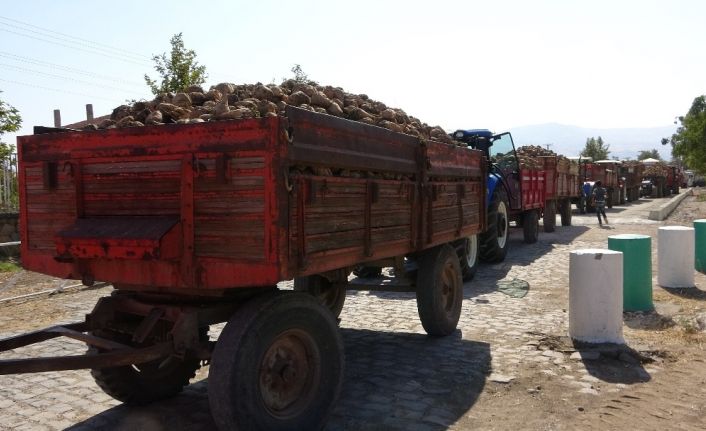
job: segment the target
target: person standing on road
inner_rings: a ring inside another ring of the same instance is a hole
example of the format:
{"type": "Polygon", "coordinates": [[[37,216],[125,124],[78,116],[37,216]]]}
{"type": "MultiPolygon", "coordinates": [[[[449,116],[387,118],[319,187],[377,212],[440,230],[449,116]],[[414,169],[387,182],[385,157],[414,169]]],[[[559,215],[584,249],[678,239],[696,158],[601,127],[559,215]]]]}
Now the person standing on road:
{"type": "Polygon", "coordinates": [[[598,218],[599,225],[602,227],[601,214],[607,225],[608,223],[607,217],[605,212],[606,196],[607,192],[605,188],[602,187],[601,181],[596,181],[592,193],[596,209],[596,213],[598,218]]]}

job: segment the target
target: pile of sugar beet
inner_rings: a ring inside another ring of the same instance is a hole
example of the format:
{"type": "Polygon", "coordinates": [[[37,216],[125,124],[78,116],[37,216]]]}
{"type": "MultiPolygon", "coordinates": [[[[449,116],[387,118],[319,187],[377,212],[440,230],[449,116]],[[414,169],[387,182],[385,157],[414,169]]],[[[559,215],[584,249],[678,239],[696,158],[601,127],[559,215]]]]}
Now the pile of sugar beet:
{"type": "MultiPolygon", "coordinates": [[[[397,108],[390,107],[363,94],[348,93],[339,87],[318,85],[314,83],[305,83],[293,80],[287,80],[280,84],[245,84],[219,83],[206,91],[201,85],[191,85],[183,92],[161,94],[151,101],[139,101],[115,108],[109,118],[94,124],[88,124],[82,130],[94,130],[166,124],[184,124],[280,116],[284,116],[287,105],[377,126],[425,139],[458,145],[440,126],[431,126],[397,108]]],[[[541,169],[542,163],[536,157],[557,154],[538,146],[527,146],[516,149],[521,165],[530,169],[541,169]]],[[[355,177],[359,174],[349,173],[355,177]]]]}
{"type": "Polygon", "coordinates": [[[207,91],[198,85],[192,85],[183,92],[162,94],[151,101],[141,101],[115,108],[110,117],[96,124],[90,124],[83,129],[90,130],[131,127],[175,123],[181,124],[214,121],[222,121],[283,115],[287,105],[379,126],[393,131],[452,144],[456,143],[440,126],[430,126],[400,109],[390,107],[363,94],[351,94],[338,87],[307,84],[293,80],[286,80],[281,85],[271,84],[265,85],[260,83],[240,85],[223,83],[213,86],[207,91]]]}

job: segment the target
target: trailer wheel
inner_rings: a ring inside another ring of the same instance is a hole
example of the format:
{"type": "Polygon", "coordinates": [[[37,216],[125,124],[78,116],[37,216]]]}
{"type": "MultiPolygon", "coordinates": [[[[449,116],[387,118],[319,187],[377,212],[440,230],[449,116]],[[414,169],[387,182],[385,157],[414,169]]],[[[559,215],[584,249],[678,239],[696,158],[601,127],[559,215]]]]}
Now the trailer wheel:
{"type": "Polygon", "coordinates": [[[507,253],[509,242],[509,227],[508,200],[506,194],[501,185],[498,185],[493,194],[487,213],[487,230],[479,235],[480,255],[480,259],[487,262],[498,262],[503,261],[507,253]]]}
{"type": "Polygon", "coordinates": [[[423,327],[428,334],[434,336],[445,336],[455,331],[460,317],[463,295],[463,285],[459,260],[453,248],[448,245],[442,245],[425,251],[420,259],[417,279],[416,294],[418,312],[423,327]]]}
{"type": "Polygon", "coordinates": [[[316,299],[306,294],[295,292],[278,292],[258,297],[249,301],[231,317],[220,336],[213,353],[208,382],[209,405],[215,422],[219,430],[308,430],[321,429],[334,407],[342,386],[344,359],[342,340],[333,317],[316,299]]]}
{"type": "Polygon", "coordinates": [[[308,276],[294,278],[294,290],[311,294],[321,302],[325,307],[329,309],[336,318],[340,317],[346,298],[346,289],[342,287],[337,286],[326,278],[320,275],[315,274],[308,276]]]}
{"type": "MultiPolygon", "coordinates": [[[[91,374],[98,386],[107,394],[117,400],[127,404],[142,405],[155,401],[171,397],[181,392],[202,364],[198,358],[188,357],[182,359],[171,357],[157,360],[147,363],[91,370],[91,374]]],[[[124,334],[117,334],[105,331],[94,331],[95,335],[112,340],[129,344],[131,336],[124,334]]],[[[208,328],[202,328],[199,335],[202,340],[207,340],[208,334],[208,328]]],[[[87,354],[98,353],[100,349],[90,346],[87,354]]]]}
{"type": "Polygon", "coordinates": [[[572,218],[572,214],[571,201],[570,199],[566,199],[562,201],[560,213],[561,217],[561,222],[562,226],[571,226],[572,218]]]}
{"type": "Polygon", "coordinates": [[[539,219],[538,211],[534,210],[531,210],[524,213],[522,225],[523,225],[524,242],[528,244],[536,243],[538,239],[539,225],[538,223],[539,219]]]}
{"type": "Polygon", "coordinates": [[[465,282],[472,280],[477,270],[479,262],[478,241],[478,235],[472,235],[462,241],[462,248],[460,252],[459,259],[462,275],[462,280],[465,282]]]}
{"type": "Polygon", "coordinates": [[[544,214],[543,221],[544,232],[555,232],[556,222],[557,202],[553,200],[546,202],[546,206],[544,210],[544,214]]]}
{"type": "Polygon", "coordinates": [[[376,278],[382,276],[382,269],[383,268],[379,267],[360,265],[353,270],[353,274],[357,277],[362,278],[376,278]]]}

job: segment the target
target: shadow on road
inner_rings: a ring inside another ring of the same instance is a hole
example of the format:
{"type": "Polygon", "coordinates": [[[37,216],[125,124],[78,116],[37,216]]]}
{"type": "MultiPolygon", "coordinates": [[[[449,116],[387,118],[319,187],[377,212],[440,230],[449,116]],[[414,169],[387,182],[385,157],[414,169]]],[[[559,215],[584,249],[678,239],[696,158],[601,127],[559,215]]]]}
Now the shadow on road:
{"type": "MultiPolygon", "coordinates": [[[[484,387],[491,363],[490,346],[486,343],[464,340],[459,329],[450,336],[437,338],[419,334],[340,328],[346,351],[345,378],[341,396],[325,430],[445,430],[466,414],[476,402],[484,387]]],[[[141,407],[121,405],[105,411],[69,428],[73,431],[84,430],[153,430],[188,431],[215,430],[215,425],[210,414],[207,392],[207,379],[188,386],[183,393],[173,398],[141,407]]]]}

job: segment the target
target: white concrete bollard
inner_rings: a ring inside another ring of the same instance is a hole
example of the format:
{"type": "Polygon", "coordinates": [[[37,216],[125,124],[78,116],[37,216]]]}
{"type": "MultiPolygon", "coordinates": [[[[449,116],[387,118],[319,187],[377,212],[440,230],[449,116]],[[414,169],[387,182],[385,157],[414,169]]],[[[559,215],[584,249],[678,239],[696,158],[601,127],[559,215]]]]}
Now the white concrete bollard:
{"type": "Polygon", "coordinates": [[[658,228],[658,284],[663,287],[670,288],[682,288],[695,286],[694,278],[695,244],[695,231],[693,227],[677,226],[666,226],[658,228]]]}
{"type": "Polygon", "coordinates": [[[624,344],[622,328],[623,322],[623,253],[618,251],[603,249],[583,249],[570,252],[569,309],[569,334],[571,338],[580,341],[592,343],[609,343],[624,344]]]}

